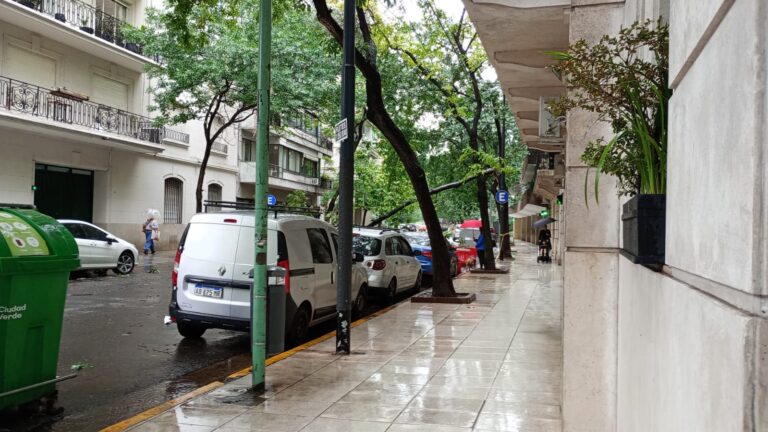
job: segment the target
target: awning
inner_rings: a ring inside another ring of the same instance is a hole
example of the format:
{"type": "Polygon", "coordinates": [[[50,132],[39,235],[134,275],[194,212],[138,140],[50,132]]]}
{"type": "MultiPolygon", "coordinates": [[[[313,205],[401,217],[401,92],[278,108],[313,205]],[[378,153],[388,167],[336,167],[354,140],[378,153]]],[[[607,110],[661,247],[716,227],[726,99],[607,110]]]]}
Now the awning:
{"type": "Polygon", "coordinates": [[[544,207],[532,204],[526,204],[523,209],[515,213],[510,215],[510,217],[518,219],[527,217],[532,216],[541,212],[541,211],[547,209],[544,207]]]}

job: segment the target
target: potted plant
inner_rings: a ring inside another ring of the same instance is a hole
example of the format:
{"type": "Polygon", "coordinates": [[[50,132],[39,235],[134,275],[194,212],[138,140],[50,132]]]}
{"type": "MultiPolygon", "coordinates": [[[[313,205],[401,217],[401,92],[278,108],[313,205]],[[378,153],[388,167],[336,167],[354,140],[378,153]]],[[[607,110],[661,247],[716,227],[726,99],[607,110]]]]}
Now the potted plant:
{"type": "Polygon", "coordinates": [[[40,0],[21,0],[18,2],[27,7],[35,10],[39,10],[40,4],[40,0]]]}
{"type": "MultiPolygon", "coordinates": [[[[667,138],[667,109],[671,91],[668,87],[668,26],[659,19],[635,23],[622,29],[614,36],[604,36],[595,44],[591,46],[582,40],[576,42],[565,52],[550,52],[557,62],[553,69],[567,80],[568,94],[549,105],[555,115],[561,115],[571,109],[584,109],[598,114],[600,119],[610,123],[615,135],[607,141],[602,138],[588,143],[580,159],[595,170],[594,191],[597,201],[600,174],[614,175],[618,181],[618,195],[632,197],[623,206],[622,220],[623,236],[622,254],[634,262],[657,266],[664,263],[667,138]]],[[[585,180],[585,194],[589,191],[585,180]]]]}
{"type": "Polygon", "coordinates": [[[94,29],[95,28],[87,26],[89,25],[89,20],[87,16],[81,16],[80,19],[81,24],[80,29],[80,30],[92,35],[93,33],[94,35],[94,29]]]}
{"type": "Polygon", "coordinates": [[[61,12],[58,12],[54,14],[54,18],[59,21],[64,23],[66,22],[66,18],[65,14],[61,12]]]}

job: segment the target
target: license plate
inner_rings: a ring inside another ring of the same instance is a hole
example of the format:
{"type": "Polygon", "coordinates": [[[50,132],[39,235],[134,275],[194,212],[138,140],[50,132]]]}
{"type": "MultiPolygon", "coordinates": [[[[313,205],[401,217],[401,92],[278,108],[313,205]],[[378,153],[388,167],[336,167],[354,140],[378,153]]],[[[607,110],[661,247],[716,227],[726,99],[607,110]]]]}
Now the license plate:
{"type": "Polygon", "coordinates": [[[193,291],[194,295],[198,296],[216,298],[223,298],[223,288],[220,287],[206,286],[199,284],[194,287],[193,291]]]}

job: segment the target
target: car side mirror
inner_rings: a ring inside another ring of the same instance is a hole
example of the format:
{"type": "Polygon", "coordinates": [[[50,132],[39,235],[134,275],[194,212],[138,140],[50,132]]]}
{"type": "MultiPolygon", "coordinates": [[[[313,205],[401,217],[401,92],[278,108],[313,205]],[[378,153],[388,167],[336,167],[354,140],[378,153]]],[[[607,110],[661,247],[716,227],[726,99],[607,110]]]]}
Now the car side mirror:
{"type": "Polygon", "coordinates": [[[358,252],[353,252],[353,261],[356,262],[363,262],[364,260],[365,259],[363,254],[358,252]]]}
{"type": "Polygon", "coordinates": [[[113,237],[107,236],[105,240],[108,244],[116,243],[117,241],[117,239],[113,237]]]}
{"type": "Polygon", "coordinates": [[[255,269],[251,268],[248,273],[248,278],[253,279],[254,277],[254,270],[255,269]]]}

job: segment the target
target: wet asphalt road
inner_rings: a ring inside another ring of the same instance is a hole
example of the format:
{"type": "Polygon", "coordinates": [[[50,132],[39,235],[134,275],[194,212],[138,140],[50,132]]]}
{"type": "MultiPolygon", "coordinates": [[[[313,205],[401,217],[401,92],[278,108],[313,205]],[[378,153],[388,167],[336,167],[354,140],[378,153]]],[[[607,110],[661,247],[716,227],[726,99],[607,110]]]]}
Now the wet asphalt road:
{"type": "MultiPolygon", "coordinates": [[[[9,427],[11,431],[94,431],[113,424],[216,380],[223,380],[228,375],[250,365],[250,346],[248,334],[221,330],[208,330],[202,340],[185,340],[178,334],[175,325],[163,325],[170,297],[170,276],[173,252],[161,252],[154,256],[142,257],[131,275],[119,276],[110,271],[106,275],[78,274],[69,282],[59,359],[58,376],[64,376],[76,372],[79,377],[59,383],[56,406],[63,409],[60,414],[28,417],[11,421],[0,419],[0,432],[9,427]]],[[[312,329],[311,339],[335,329],[335,322],[328,322],[312,329]]],[[[384,305],[373,303],[366,313],[371,313],[384,305]]]]}

